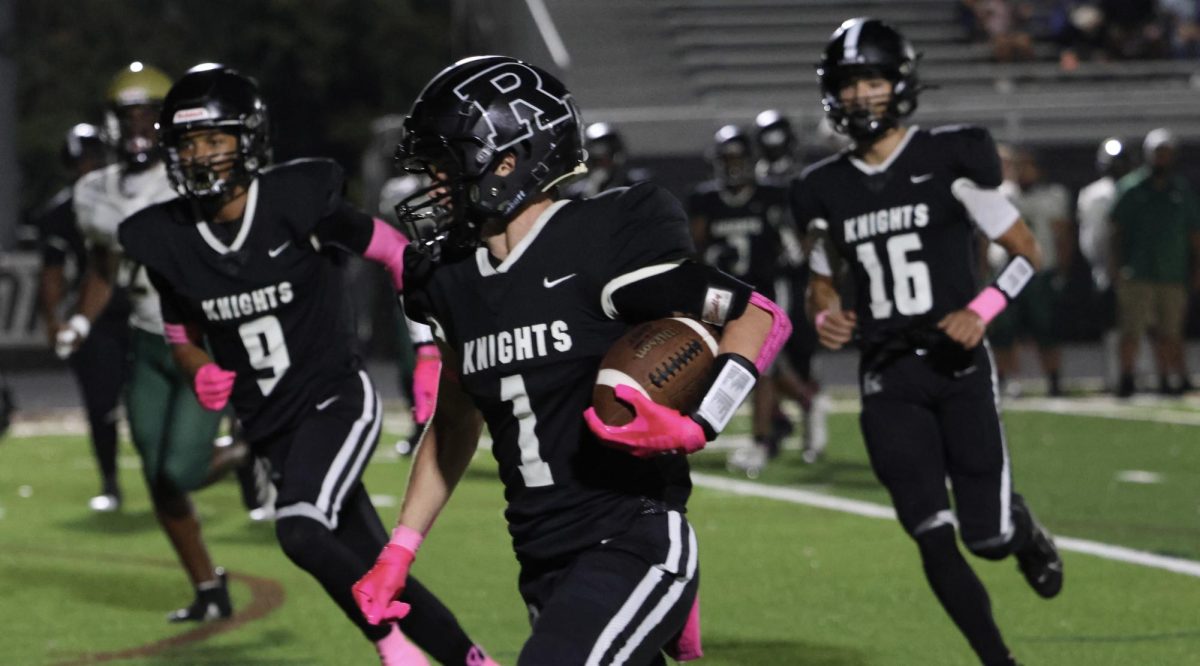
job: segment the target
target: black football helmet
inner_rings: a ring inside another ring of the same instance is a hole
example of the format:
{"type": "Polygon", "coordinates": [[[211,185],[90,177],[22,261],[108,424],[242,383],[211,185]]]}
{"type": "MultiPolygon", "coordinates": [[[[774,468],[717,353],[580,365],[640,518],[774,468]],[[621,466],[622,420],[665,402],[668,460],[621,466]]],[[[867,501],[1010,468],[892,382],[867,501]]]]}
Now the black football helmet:
{"type": "Polygon", "coordinates": [[[754,151],[751,139],[740,127],[731,124],[722,127],[715,133],[710,154],[716,180],[724,189],[738,189],[755,182],[754,151]]]}
{"type": "Polygon", "coordinates": [[[825,111],[835,129],[848,135],[860,144],[872,142],[917,109],[917,97],[922,88],[918,81],[917,64],[919,57],[907,39],[895,28],[877,19],[869,18],[853,18],[844,22],[833,34],[816,66],[825,111]],[[893,88],[886,110],[880,116],[868,109],[847,109],[840,99],[840,90],[857,77],[882,76],[892,82],[893,88]]]}
{"type": "Polygon", "coordinates": [[[768,160],[773,161],[794,157],[798,142],[797,138],[789,119],[778,111],[773,109],[761,111],[756,117],[756,141],[763,157],[768,160]]]}
{"type": "Polygon", "coordinates": [[[604,122],[598,122],[587,125],[585,132],[585,145],[587,157],[587,164],[590,170],[594,165],[601,164],[610,168],[622,166],[625,162],[627,154],[623,138],[618,130],[612,124],[604,122]]]}
{"type": "Polygon", "coordinates": [[[556,77],[533,65],[510,57],[492,55],[462,59],[436,75],[421,92],[404,124],[405,133],[395,153],[404,170],[433,176],[433,183],[398,203],[397,216],[424,250],[470,250],[480,244],[480,228],[488,221],[508,222],[539,193],[546,192],[586,172],[581,118],[573,97],[556,77]],[[503,177],[494,173],[509,152],[515,156],[515,169],[503,177]]]}
{"type": "Polygon", "coordinates": [[[75,125],[66,133],[60,151],[60,159],[65,167],[72,168],[76,166],[80,160],[87,158],[95,160],[102,164],[107,160],[107,146],[103,139],[100,128],[95,125],[87,123],[80,123],[75,125]]]}
{"type": "Polygon", "coordinates": [[[205,62],[192,68],[171,88],[165,99],[157,127],[160,141],[166,152],[168,175],[175,189],[182,196],[200,200],[224,197],[249,184],[260,170],[269,164],[270,156],[268,112],[255,80],[223,65],[205,62]],[[182,162],[179,153],[180,142],[187,133],[207,129],[216,129],[237,136],[237,152],[213,156],[203,161],[182,162]]]}

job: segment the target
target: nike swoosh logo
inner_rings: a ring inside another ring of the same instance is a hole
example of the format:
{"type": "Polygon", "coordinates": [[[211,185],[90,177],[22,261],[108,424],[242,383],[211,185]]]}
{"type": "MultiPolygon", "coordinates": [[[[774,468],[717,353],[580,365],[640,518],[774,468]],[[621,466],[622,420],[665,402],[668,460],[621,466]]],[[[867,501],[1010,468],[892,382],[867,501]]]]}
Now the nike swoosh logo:
{"type": "Polygon", "coordinates": [[[274,258],[278,256],[289,246],[292,241],[288,240],[276,248],[268,250],[269,258],[274,258]]]}
{"type": "Polygon", "coordinates": [[[955,379],[961,378],[971,374],[977,370],[978,366],[973,365],[963,370],[952,372],[955,379]]]}
{"type": "Polygon", "coordinates": [[[559,284],[576,276],[578,273],[573,273],[554,280],[550,280],[549,278],[544,278],[543,282],[544,288],[551,288],[559,284]]]}
{"type": "Polygon", "coordinates": [[[317,404],[315,408],[319,411],[322,411],[339,399],[340,396],[334,396],[330,398],[317,404]]]}
{"type": "Polygon", "coordinates": [[[923,175],[915,176],[917,175],[910,176],[910,182],[913,184],[917,184],[922,183],[929,180],[933,177],[934,173],[928,173],[923,175]]]}

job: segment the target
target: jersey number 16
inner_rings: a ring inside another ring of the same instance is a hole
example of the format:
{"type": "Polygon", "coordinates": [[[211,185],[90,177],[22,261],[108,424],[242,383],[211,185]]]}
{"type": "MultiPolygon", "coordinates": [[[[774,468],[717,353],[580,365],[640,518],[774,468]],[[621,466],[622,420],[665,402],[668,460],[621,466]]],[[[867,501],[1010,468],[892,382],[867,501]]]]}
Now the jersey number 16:
{"type": "Polygon", "coordinates": [[[919,260],[908,260],[908,253],[922,249],[920,237],[915,232],[889,237],[885,245],[892,276],[894,302],[888,298],[883,267],[872,242],[864,242],[856,246],[857,257],[869,277],[870,306],[873,318],[877,320],[889,318],[894,309],[902,315],[919,315],[931,310],[933,303],[930,275],[927,263],[919,260]]]}

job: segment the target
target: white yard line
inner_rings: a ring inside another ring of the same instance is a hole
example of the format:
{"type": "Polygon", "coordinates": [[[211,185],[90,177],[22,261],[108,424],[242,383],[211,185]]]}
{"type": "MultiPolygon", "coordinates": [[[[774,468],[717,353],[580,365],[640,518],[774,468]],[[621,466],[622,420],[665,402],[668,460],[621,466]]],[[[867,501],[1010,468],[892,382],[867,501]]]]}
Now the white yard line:
{"type": "MultiPolygon", "coordinates": [[[[769,499],[847,513],[870,518],[895,520],[896,516],[891,507],[866,501],[844,498],[817,492],[735,479],[692,472],[692,481],[697,486],[738,495],[769,499]]],[[[1086,554],[1106,559],[1174,572],[1200,578],[1200,562],[1161,555],[1093,541],[1056,535],[1055,540],[1061,550],[1086,554]]]]}

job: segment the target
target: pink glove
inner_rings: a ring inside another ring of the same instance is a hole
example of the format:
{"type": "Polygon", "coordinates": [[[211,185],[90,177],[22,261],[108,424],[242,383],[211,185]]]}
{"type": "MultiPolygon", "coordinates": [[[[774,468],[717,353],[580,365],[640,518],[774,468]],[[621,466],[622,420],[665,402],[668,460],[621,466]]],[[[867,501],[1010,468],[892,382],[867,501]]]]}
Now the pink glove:
{"type": "Polygon", "coordinates": [[[352,588],[352,594],[362,613],[369,623],[376,625],[384,621],[402,619],[410,612],[410,605],[396,600],[405,588],[407,577],[418,547],[423,537],[420,533],[404,526],[396,526],[390,542],[386,545],[373,566],[352,588]]]}
{"type": "Polygon", "coordinates": [[[704,447],[707,441],[701,425],[690,417],[668,407],[657,404],[632,387],[619,384],[614,387],[615,397],[633,407],[636,415],[633,421],[623,426],[611,426],[602,422],[590,406],[583,415],[590,429],[606,444],[636,456],[646,458],[668,453],[692,453],[704,447]]]}
{"type": "Polygon", "coordinates": [[[441,357],[440,352],[436,344],[423,344],[416,347],[416,360],[413,377],[413,402],[414,420],[419,424],[426,424],[432,416],[436,405],[441,367],[441,357]]]}
{"type": "Polygon", "coordinates": [[[201,367],[196,373],[194,379],[194,388],[200,404],[206,409],[212,411],[220,411],[226,406],[234,385],[236,376],[235,372],[223,370],[216,363],[210,362],[201,367]]]}

